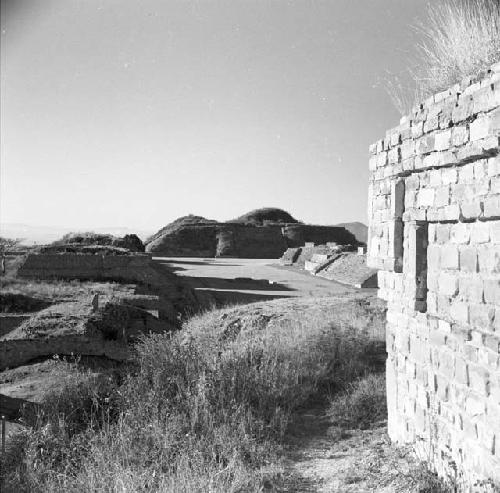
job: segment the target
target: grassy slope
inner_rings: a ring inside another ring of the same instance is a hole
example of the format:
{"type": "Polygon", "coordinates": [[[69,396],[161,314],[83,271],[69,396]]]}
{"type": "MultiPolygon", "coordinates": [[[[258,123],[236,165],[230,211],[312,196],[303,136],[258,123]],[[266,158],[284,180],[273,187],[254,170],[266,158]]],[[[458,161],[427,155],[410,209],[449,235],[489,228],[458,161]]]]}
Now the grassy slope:
{"type": "Polygon", "coordinates": [[[332,413],[348,413],[347,422],[365,426],[371,409],[381,404],[380,385],[367,385],[351,394],[363,396],[351,404],[344,394],[359,377],[380,368],[378,355],[381,350],[383,311],[380,305],[354,299],[332,299],[282,300],[214,311],[192,318],[182,331],[172,336],[158,335],[148,337],[139,345],[136,368],[124,383],[111,376],[104,378],[85,371],[77,371],[66,377],[60,389],[45,396],[45,414],[31,419],[32,429],[15,440],[3,465],[5,489],[13,491],[108,491],[217,492],[260,491],[264,488],[279,489],[281,483],[283,443],[294,413],[313,402],[327,404],[329,397],[339,395],[340,403],[332,407],[332,413]],[[366,396],[372,386],[376,395],[366,396]]]}

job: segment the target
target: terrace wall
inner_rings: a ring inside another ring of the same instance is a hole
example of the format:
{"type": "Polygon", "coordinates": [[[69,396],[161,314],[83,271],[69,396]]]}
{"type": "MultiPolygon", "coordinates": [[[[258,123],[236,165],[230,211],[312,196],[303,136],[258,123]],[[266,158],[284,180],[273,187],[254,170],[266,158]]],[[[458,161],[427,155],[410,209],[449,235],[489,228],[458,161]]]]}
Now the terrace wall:
{"type": "Polygon", "coordinates": [[[52,254],[48,253],[29,254],[17,273],[19,277],[39,279],[73,279],[96,280],[113,280],[129,282],[143,282],[154,281],[156,277],[155,273],[151,271],[150,266],[152,261],[150,254],[112,255],[65,253],[52,254]]]}
{"type": "Polygon", "coordinates": [[[452,478],[463,491],[497,491],[500,486],[500,129],[500,63],[473,80],[468,80],[430,98],[416,108],[382,139],[370,147],[369,219],[368,264],[379,270],[379,296],[388,301],[387,324],[387,382],[390,438],[399,443],[412,443],[418,455],[429,462],[441,474],[452,478]]]}

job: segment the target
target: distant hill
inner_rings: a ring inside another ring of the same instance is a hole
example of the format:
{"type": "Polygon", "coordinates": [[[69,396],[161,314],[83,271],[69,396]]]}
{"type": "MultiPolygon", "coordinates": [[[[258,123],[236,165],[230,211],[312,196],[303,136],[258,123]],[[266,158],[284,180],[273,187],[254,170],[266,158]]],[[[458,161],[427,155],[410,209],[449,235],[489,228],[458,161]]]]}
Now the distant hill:
{"type": "Polygon", "coordinates": [[[345,228],[354,235],[358,242],[367,244],[368,234],[368,227],[364,224],[360,222],[348,222],[346,223],[342,223],[335,225],[345,228]]]}
{"type": "Polygon", "coordinates": [[[251,211],[235,219],[226,222],[231,223],[256,224],[261,225],[267,223],[283,223],[287,224],[298,223],[300,222],[297,220],[286,211],[278,208],[260,208],[251,211]]]}

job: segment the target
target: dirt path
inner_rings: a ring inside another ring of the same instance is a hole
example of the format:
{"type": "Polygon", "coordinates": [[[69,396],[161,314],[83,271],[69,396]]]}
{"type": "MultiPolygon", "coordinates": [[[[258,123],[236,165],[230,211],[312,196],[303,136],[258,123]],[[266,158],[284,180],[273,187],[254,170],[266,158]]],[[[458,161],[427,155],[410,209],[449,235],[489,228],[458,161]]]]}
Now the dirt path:
{"type": "Polygon", "coordinates": [[[397,449],[390,444],[386,431],[386,422],[379,422],[373,429],[343,431],[334,425],[326,414],[324,408],[315,408],[301,411],[290,429],[286,449],[285,472],[286,480],[282,492],[293,493],[407,493],[419,491],[418,480],[418,467],[407,449],[397,449]]]}

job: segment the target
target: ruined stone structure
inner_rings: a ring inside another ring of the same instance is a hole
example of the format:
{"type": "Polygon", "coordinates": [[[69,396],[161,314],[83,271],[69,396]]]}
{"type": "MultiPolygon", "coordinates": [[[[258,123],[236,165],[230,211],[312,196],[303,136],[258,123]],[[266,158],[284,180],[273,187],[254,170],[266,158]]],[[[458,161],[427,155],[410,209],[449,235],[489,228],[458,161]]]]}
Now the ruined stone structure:
{"type": "Polygon", "coordinates": [[[500,63],[488,71],[429,98],[370,148],[369,220],[368,265],[379,270],[379,296],[388,301],[387,324],[387,382],[390,438],[399,443],[412,443],[418,455],[429,462],[440,474],[451,477],[463,491],[496,491],[500,486],[500,257],[500,63]]]}
{"type": "Polygon", "coordinates": [[[175,230],[159,235],[147,244],[146,251],[156,256],[215,257],[268,258],[279,258],[289,248],[303,246],[305,242],[325,243],[329,241],[334,241],[340,244],[358,244],[355,236],[343,227],[329,226],[319,226],[300,224],[267,224],[263,225],[230,223],[204,223],[184,225],[175,230]]]}
{"type": "Polygon", "coordinates": [[[27,255],[26,259],[18,271],[18,277],[41,279],[69,279],[92,280],[117,280],[127,282],[156,282],[156,273],[151,271],[151,255],[143,253],[137,254],[111,255],[66,253],[32,253],[27,255]]]}

